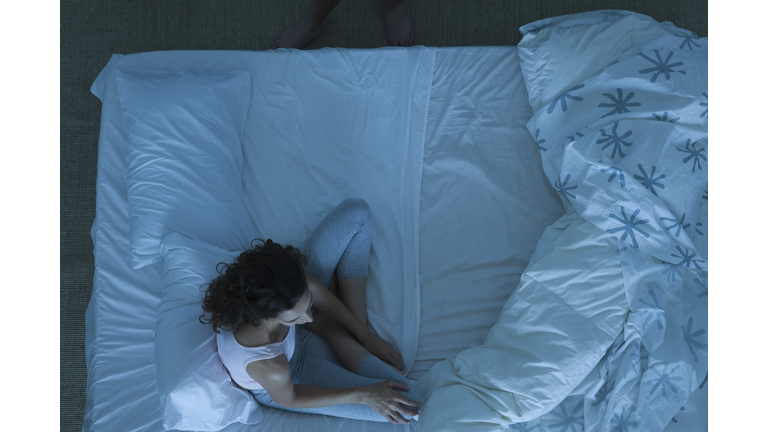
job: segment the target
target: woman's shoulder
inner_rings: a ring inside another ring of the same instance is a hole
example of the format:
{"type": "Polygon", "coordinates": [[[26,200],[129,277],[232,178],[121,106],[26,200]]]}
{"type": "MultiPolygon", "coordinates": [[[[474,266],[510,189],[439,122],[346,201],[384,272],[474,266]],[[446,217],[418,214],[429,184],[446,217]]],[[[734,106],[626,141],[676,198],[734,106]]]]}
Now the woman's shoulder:
{"type": "Polygon", "coordinates": [[[284,341],[290,331],[290,328],[281,328],[279,332],[273,335],[268,332],[265,326],[254,326],[250,324],[244,324],[237,332],[232,334],[235,340],[239,345],[248,348],[256,348],[277,343],[284,341]]]}
{"type": "Polygon", "coordinates": [[[290,374],[290,366],[285,354],[281,354],[275,357],[259,360],[252,361],[246,365],[245,370],[249,377],[257,382],[265,388],[270,388],[276,383],[283,383],[291,379],[290,374]]]}
{"type": "Polygon", "coordinates": [[[262,326],[254,326],[250,324],[243,324],[238,331],[233,333],[234,340],[241,346],[249,348],[254,348],[269,344],[269,335],[262,326]]]}

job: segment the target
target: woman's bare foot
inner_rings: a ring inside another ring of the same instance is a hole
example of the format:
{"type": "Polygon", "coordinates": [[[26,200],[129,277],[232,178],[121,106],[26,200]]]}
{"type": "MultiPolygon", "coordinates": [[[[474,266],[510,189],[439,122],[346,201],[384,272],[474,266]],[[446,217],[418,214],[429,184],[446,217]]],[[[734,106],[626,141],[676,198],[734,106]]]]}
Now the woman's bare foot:
{"type": "Polygon", "coordinates": [[[280,33],[272,42],[270,49],[285,48],[293,48],[300,49],[320,33],[324,29],[328,22],[328,16],[321,22],[315,22],[308,17],[302,21],[280,33]]]}
{"type": "Polygon", "coordinates": [[[405,10],[404,2],[398,1],[384,0],[383,8],[389,44],[393,46],[409,47],[413,45],[414,36],[411,22],[405,10]],[[393,5],[392,3],[398,3],[393,5]]]}

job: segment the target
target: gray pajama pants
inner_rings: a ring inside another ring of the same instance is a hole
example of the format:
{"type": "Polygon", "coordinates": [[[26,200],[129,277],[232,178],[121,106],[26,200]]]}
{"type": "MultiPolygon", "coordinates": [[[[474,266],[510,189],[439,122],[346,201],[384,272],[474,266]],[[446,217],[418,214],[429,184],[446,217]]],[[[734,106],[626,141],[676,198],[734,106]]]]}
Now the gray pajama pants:
{"type": "MultiPolygon", "coordinates": [[[[370,212],[368,204],[363,199],[347,199],[341,203],[326,216],[311,233],[301,250],[310,259],[304,271],[316,278],[327,287],[335,270],[340,278],[358,278],[367,276],[371,241],[370,212]]],[[[294,384],[306,384],[330,388],[348,388],[371,385],[386,380],[402,381],[411,388],[410,393],[398,392],[421,403],[421,398],[413,389],[413,385],[387,365],[373,355],[362,362],[356,374],[324,359],[304,351],[297,335],[295,351],[289,363],[294,384]]],[[[278,406],[264,389],[251,391],[258,402],[263,405],[295,412],[320,414],[351,419],[387,422],[385,418],[366,405],[360,404],[348,404],[317,408],[297,409],[278,406]]]]}
{"type": "Polygon", "coordinates": [[[369,205],[362,199],[351,198],[343,201],[321,220],[300,249],[310,259],[304,271],[317,279],[327,287],[331,280],[335,270],[340,278],[359,278],[367,276],[371,242],[370,212],[369,205]]]}

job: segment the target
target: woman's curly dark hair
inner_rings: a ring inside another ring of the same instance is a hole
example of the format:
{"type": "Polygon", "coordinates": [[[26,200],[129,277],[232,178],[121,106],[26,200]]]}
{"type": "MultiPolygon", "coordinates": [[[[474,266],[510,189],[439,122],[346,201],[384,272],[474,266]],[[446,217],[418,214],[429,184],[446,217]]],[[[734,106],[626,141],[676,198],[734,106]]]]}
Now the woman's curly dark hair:
{"type": "Polygon", "coordinates": [[[205,313],[198,319],[204,324],[212,324],[216,334],[221,329],[236,332],[242,324],[249,323],[255,326],[259,326],[259,319],[273,319],[283,312],[294,308],[308,288],[304,268],[309,260],[296,248],[288,245],[284,247],[270,239],[266,240],[256,239],[251,249],[240,254],[236,261],[230,264],[220,263],[216,267],[220,276],[203,286],[206,290],[202,306],[205,313]]]}

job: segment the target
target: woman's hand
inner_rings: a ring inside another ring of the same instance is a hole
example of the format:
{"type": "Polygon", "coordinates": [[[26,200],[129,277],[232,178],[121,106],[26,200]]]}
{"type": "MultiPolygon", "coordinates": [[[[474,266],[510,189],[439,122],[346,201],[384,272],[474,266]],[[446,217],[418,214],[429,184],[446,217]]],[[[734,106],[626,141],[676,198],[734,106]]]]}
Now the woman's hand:
{"type": "Polygon", "coordinates": [[[406,408],[402,404],[417,407],[421,406],[418,402],[405,398],[392,389],[399,389],[405,391],[411,390],[405,384],[393,381],[384,381],[373,385],[362,387],[363,391],[363,397],[362,402],[385,417],[389,422],[397,424],[407,424],[411,423],[402,416],[405,415],[412,417],[419,413],[406,408]]]}
{"type": "Polygon", "coordinates": [[[404,375],[402,357],[398,351],[389,343],[371,332],[369,332],[369,335],[360,343],[374,355],[397,370],[402,375],[404,375]]]}

